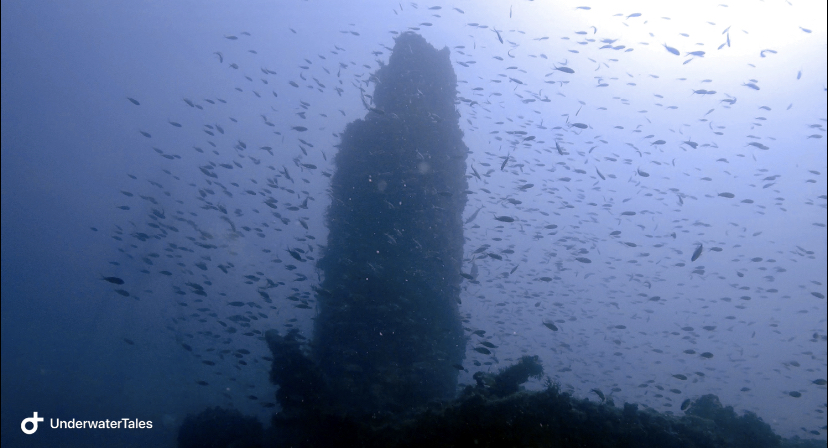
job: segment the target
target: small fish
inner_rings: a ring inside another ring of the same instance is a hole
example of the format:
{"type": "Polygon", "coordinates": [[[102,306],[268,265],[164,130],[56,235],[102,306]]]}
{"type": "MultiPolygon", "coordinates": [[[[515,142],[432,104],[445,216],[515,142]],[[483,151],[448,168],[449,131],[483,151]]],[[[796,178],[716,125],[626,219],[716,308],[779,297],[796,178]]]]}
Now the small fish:
{"type": "Polygon", "coordinates": [[[603,392],[596,388],[592,388],[594,389],[591,389],[591,392],[595,393],[601,400],[603,403],[605,400],[605,396],[603,393],[603,392]]]}
{"type": "Polygon", "coordinates": [[[298,252],[294,250],[288,249],[289,254],[295,259],[299,261],[304,261],[301,257],[301,256],[298,252]]]}
{"type": "Polygon", "coordinates": [[[140,102],[137,100],[133,98],[127,97],[127,99],[135,105],[137,106],[140,105],[140,102]]]}
{"type": "Polygon", "coordinates": [[[687,380],[687,377],[685,375],[681,374],[674,374],[673,377],[680,380],[687,380]]]}
{"type": "Polygon", "coordinates": [[[489,355],[491,354],[491,351],[486,348],[482,347],[475,347],[474,350],[482,354],[489,355]]]}
{"type": "Polygon", "coordinates": [[[718,196],[728,198],[733,198],[736,196],[732,193],[725,192],[723,193],[719,193],[718,196]]]}
{"type": "Polygon", "coordinates": [[[667,51],[675,55],[680,55],[680,52],[676,49],[672,47],[666,45],[666,43],[662,45],[667,49],[667,51]]]}
{"type": "Polygon", "coordinates": [[[687,410],[690,406],[691,404],[691,400],[689,399],[685,399],[682,403],[680,407],[681,410],[683,411],[687,410]]]}
{"type": "Polygon", "coordinates": [[[558,327],[553,324],[554,323],[548,322],[543,322],[543,325],[550,329],[554,331],[559,331],[558,327]]]}
{"type": "Polygon", "coordinates": [[[293,126],[292,129],[298,131],[298,132],[302,132],[307,131],[307,128],[303,126],[293,126]]]}
{"type": "Polygon", "coordinates": [[[515,221],[515,219],[511,217],[505,216],[495,216],[495,219],[499,221],[504,222],[510,223],[515,221]]]}
{"type": "Polygon", "coordinates": [[[120,285],[124,284],[125,283],[123,279],[116,277],[102,277],[102,279],[113,284],[120,285]]]}
{"type": "Polygon", "coordinates": [[[565,73],[572,74],[576,72],[572,69],[568,67],[557,67],[556,65],[555,70],[557,70],[565,73]]]}
{"type": "Polygon", "coordinates": [[[499,32],[495,29],[493,29],[496,33],[499,40],[502,45],[504,42],[499,32]]]}
{"type": "Polygon", "coordinates": [[[125,342],[130,345],[135,345],[135,342],[127,338],[123,338],[124,342],[125,342]]]}
{"type": "Polygon", "coordinates": [[[748,145],[756,147],[763,150],[768,150],[769,148],[769,147],[763,144],[756,142],[749,142],[748,145]]]}
{"type": "Polygon", "coordinates": [[[473,213],[473,214],[463,223],[468,224],[474,220],[477,216],[480,211],[484,207],[481,207],[473,213]]]}
{"type": "Polygon", "coordinates": [[[700,243],[698,247],[697,247],[692,255],[691,260],[693,262],[697,260],[701,255],[703,250],[703,245],[701,244],[700,243]]]}

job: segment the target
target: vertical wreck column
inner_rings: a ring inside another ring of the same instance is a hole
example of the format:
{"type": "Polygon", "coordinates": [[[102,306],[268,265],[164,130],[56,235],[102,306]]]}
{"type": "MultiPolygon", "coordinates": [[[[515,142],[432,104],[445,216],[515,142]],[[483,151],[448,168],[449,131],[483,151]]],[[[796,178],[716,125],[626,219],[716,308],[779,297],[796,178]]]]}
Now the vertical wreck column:
{"type": "Polygon", "coordinates": [[[454,397],[457,380],[456,364],[461,364],[466,347],[458,309],[464,237],[462,215],[467,200],[465,171],[467,152],[455,107],[456,79],[447,48],[438,51],[416,33],[404,33],[398,37],[388,65],[382,66],[370,80],[375,83],[373,105],[364,99],[369,110],[364,119],[351,122],[342,135],[331,185],[331,204],[327,212],[328,242],[318,266],[325,277],[317,290],[318,312],[314,327],[313,356],[329,389],[331,404],[354,414],[401,410],[437,399],[454,397]]]}

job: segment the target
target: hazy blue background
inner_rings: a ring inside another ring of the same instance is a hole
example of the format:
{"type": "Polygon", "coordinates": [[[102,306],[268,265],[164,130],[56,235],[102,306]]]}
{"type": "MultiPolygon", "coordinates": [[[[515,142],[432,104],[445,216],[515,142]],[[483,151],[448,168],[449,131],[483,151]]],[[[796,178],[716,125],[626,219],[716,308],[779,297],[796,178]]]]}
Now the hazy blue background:
{"type": "Polygon", "coordinates": [[[266,345],[254,336],[227,335],[216,320],[244,311],[226,304],[231,300],[258,301],[267,317],[251,323],[254,329],[280,328],[291,319],[309,336],[314,311],[294,308],[289,293],[308,293],[319,280],[311,262],[295,263],[287,248],[319,251],[326,239],[323,217],[338,132],[365,113],[358,89],[390,54],[394,34],[415,27],[435,48],[449,46],[460,83],[458,108],[469,154],[470,196],[466,216],[484,207],[466,227],[466,272],[477,266],[477,283],[465,282],[461,308],[470,330],[485,329],[495,358],[471,351],[480,338],[472,335],[460,382],[470,383],[476,362],[508,363],[524,353],[540,355],[548,375],[582,398],[594,387],[615,398],[677,413],[682,400],[713,392],[727,405],[756,412],[784,436],[825,437],[826,388],[812,383],[826,377],[826,16],[824,2],[659,3],[577,2],[465,2],[420,4],[389,2],[2,2],[2,443],[7,444],[172,444],[182,417],[212,405],[232,406],[267,421],[274,390],[267,380],[266,345]],[[48,419],[152,419],[153,430],[40,430],[31,437],[20,433],[19,422],[36,411],[48,419]],[[180,230],[142,243],[129,235],[147,231],[154,208],[180,230]],[[285,224],[273,217],[259,192],[272,177],[295,193],[274,189],[285,224]],[[219,211],[202,209],[199,188],[216,191],[205,200],[227,207],[234,224],[263,230],[233,233],[219,211]],[[274,307],[264,306],[245,274],[287,283],[269,291],[274,307]],[[217,249],[203,250],[185,238],[200,235],[172,217],[185,217],[213,235],[217,249]],[[211,161],[244,166],[214,169],[232,197],[209,185],[198,167],[211,161]],[[189,281],[214,283],[207,298],[173,293],[189,281]],[[121,276],[131,297],[120,296],[100,276],[121,276]],[[249,349],[244,367],[222,350],[249,349]],[[169,257],[169,242],[199,250],[169,257]],[[503,260],[472,254],[483,243],[503,260]],[[227,132],[212,137],[202,132],[217,124],[227,132]],[[689,260],[698,243],[706,249],[696,263],[689,260]],[[516,217],[514,224],[495,221],[492,214],[516,217]],[[209,254],[207,272],[192,266],[209,254]],[[235,267],[226,275],[216,265],[230,262],[235,267]],[[685,64],[693,50],[706,53],[685,64]],[[541,325],[555,321],[557,333],[541,325]],[[583,131],[566,123],[587,123],[583,131]],[[279,173],[285,166],[294,182],[279,173]]]}

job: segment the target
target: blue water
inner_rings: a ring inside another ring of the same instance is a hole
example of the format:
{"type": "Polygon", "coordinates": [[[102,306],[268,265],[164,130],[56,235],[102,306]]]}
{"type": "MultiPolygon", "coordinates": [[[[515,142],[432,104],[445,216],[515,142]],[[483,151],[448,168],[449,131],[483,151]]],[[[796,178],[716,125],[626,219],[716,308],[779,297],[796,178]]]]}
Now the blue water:
{"type": "Polygon", "coordinates": [[[683,400],[712,392],[738,411],[754,411],[782,435],[825,439],[826,317],[826,30],[824,5],[774,2],[705,5],[513,2],[426,4],[388,2],[180,3],[35,2],[2,4],[2,440],[4,446],[173,445],[182,418],[210,406],[233,407],[266,423],[276,409],[263,331],[294,327],[310,338],[315,314],[314,286],[322,280],[313,263],[327,243],[325,216],[333,157],[344,125],[367,115],[374,86],[370,75],[388,60],[396,33],[414,30],[437,48],[448,47],[458,79],[458,111],[468,155],[464,274],[460,311],[470,340],[459,383],[470,384],[476,370],[496,370],[527,354],[538,354],[547,374],[576,396],[598,399],[590,389],[676,415],[683,400]],[[153,429],[50,429],[49,419],[153,421],[153,429]],[[47,419],[34,435],[23,435],[19,423],[34,412],[47,419]],[[483,340],[496,346],[488,355],[473,350],[483,340]],[[119,286],[101,277],[123,278],[119,286]]]}

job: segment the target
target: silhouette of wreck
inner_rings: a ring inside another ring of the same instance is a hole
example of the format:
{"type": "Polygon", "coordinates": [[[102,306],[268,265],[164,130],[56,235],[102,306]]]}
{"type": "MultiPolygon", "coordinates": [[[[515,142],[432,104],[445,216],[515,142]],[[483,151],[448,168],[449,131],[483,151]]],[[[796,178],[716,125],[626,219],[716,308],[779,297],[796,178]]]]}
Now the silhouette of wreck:
{"type": "Polygon", "coordinates": [[[530,377],[543,378],[543,369],[537,356],[527,356],[496,374],[476,372],[474,385],[466,386],[457,397],[457,376],[467,347],[458,310],[464,238],[462,215],[467,199],[466,162],[467,152],[455,107],[457,83],[447,48],[438,51],[417,34],[407,32],[398,37],[388,65],[384,65],[367,81],[374,84],[373,97],[363,90],[366,118],[350,123],[342,135],[331,185],[331,203],[327,214],[328,242],[318,266],[324,277],[316,292],[318,309],[312,342],[306,343],[295,329],[282,336],[275,330],[267,331],[265,339],[273,355],[270,380],[279,387],[276,396],[282,409],[274,415],[267,432],[259,422],[230,410],[211,408],[184,421],[178,439],[180,447],[445,447],[735,447],[826,446],[824,442],[781,439],[752,412],[738,417],[731,407],[723,407],[715,395],[706,395],[684,405],[685,416],[665,415],[627,403],[617,408],[609,397],[597,402],[572,397],[547,377],[545,390],[526,393],[521,387],[530,377]]]}

